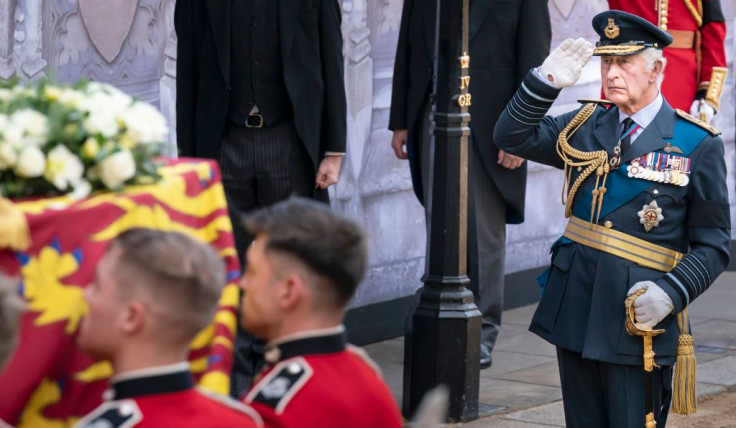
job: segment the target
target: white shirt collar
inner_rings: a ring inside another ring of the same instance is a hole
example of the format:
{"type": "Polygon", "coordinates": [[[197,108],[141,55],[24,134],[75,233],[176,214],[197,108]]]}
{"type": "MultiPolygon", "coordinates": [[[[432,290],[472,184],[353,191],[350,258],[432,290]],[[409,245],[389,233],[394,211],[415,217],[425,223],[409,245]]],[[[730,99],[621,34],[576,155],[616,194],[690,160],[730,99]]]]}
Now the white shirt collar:
{"type": "MultiPolygon", "coordinates": [[[[658,93],[654,100],[650,104],[633,114],[631,118],[643,129],[649,126],[659,112],[663,104],[663,98],[660,92],[658,93]]],[[[619,125],[629,116],[619,109],[619,125]]]]}

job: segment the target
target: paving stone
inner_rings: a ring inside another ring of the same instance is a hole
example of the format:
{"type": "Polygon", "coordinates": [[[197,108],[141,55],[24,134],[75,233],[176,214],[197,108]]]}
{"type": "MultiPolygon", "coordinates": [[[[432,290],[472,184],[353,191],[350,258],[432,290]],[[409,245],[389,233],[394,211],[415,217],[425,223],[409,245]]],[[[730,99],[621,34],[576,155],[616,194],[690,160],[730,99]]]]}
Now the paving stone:
{"type": "Polygon", "coordinates": [[[501,351],[505,351],[528,354],[556,357],[556,352],[555,347],[531,332],[527,332],[510,337],[502,343],[497,344],[495,349],[501,351]]]}
{"type": "Polygon", "coordinates": [[[503,320],[501,330],[498,337],[497,342],[502,341],[507,337],[510,337],[518,334],[523,333],[528,331],[528,323],[523,325],[519,324],[508,324],[503,320]]]}
{"type": "Polygon", "coordinates": [[[558,387],[560,386],[560,379],[557,361],[547,363],[524,369],[497,375],[496,378],[501,379],[558,387]]]}
{"type": "Polygon", "coordinates": [[[732,386],[736,385],[736,356],[730,355],[725,357],[702,364],[698,364],[697,375],[698,381],[717,385],[732,386]]]}
{"type": "Polygon", "coordinates": [[[736,350],[736,321],[712,320],[710,321],[692,326],[692,330],[694,339],[694,345],[699,346],[718,348],[725,348],[731,350],[736,350]]]}
{"type": "Polygon", "coordinates": [[[448,427],[488,428],[546,428],[559,425],[540,424],[516,421],[497,416],[489,418],[483,418],[464,424],[445,425],[448,427]]]}
{"type": "Polygon", "coordinates": [[[556,362],[556,358],[552,357],[526,354],[504,351],[494,350],[492,354],[493,358],[493,364],[491,368],[481,371],[481,377],[497,377],[502,374],[537,366],[543,364],[551,362],[556,362]]]}
{"type": "Polygon", "coordinates": [[[517,308],[503,312],[502,319],[502,325],[513,324],[522,325],[528,327],[533,315],[536,309],[537,303],[529,305],[523,307],[517,308]]]}
{"type": "Polygon", "coordinates": [[[716,395],[726,392],[727,388],[721,385],[714,385],[706,383],[698,382],[697,385],[697,396],[699,400],[716,395]]]}
{"type": "Polygon", "coordinates": [[[554,426],[565,426],[564,409],[562,401],[558,401],[553,403],[548,404],[504,415],[504,418],[530,423],[546,424],[554,426]]]}
{"type": "Polygon", "coordinates": [[[404,338],[401,337],[396,338],[363,346],[363,348],[371,357],[373,359],[380,362],[380,364],[387,363],[392,363],[403,364],[404,348],[404,338]]]}
{"type": "Polygon", "coordinates": [[[512,409],[524,408],[544,404],[561,399],[561,393],[560,388],[498,379],[480,378],[480,387],[479,402],[491,405],[503,406],[512,409]]]}
{"type": "Polygon", "coordinates": [[[734,302],[736,298],[708,290],[702,295],[695,300],[692,304],[688,306],[689,315],[695,317],[736,321],[736,311],[734,311],[734,302]]]}

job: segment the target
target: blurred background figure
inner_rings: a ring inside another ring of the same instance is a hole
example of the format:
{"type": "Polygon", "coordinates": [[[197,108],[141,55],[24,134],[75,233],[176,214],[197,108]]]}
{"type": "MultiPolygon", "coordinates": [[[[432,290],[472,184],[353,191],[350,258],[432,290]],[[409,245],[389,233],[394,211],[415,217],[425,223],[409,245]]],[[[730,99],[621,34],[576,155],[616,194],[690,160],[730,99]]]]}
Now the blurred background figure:
{"type": "Polygon", "coordinates": [[[114,372],[109,390],[105,394],[103,404],[78,422],[77,427],[125,426],[150,427],[178,426],[185,427],[261,427],[261,420],[253,410],[229,398],[195,389],[187,358],[190,343],[201,330],[210,323],[215,313],[224,283],[224,269],[221,261],[210,247],[180,233],[134,228],[119,235],[110,245],[97,267],[94,282],[85,289],[85,298],[90,311],[82,321],[78,338],[78,347],[93,356],[110,362],[114,372]]]}
{"type": "Polygon", "coordinates": [[[267,427],[336,428],[397,428],[402,426],[398,408],[376,365],[363,350],[347,344],[343,320],[347,306],[365,272],[367,251],[364,234],[355,222],[331,210],[327,206],[301,198],[293,198],[256,212],[246,219],[246,228],[255,238],[248,250],[245,273],[240,283],[244,293],[241,320],[244,329],[267,342],[265,358],[267,365],[257,378],[253,387],[244,397],[244,401],[259,412],[267,427]]]}
{"type": "MultiPolygon", "coordinates": [[[[272,204],[293,195],[328,200],[326,189],[337,181],[346,146],[346,107],[340,9],[337,0],[296,1],[232,0],[225,1],[177,0],[174,19],[177,36],[177,143],[181,156],[213,158],[219,162],[239,256],[242,260],[250,238],[242,228],[240,216],[255,209],[272,204]]],[[[247,388],[262,361],[262,346],[239,332],[236,343],[232,389],[235,395],[247,388]]]]}
{"type": "Polygon", "coordinates": [[[17,343],[22,313],[25,305],[17,293],[17,285],[12,279],[0,274],[0,370],[1,372],[13,352],[17,343]]]}
{"type": "MultiPolygon", "coordinates": [[[[529,70],[543,61],[549,52],[551,31],[547,0],[524,0],[512,2],[496,2],[488,0],[471,0],[469,29],[471,114],[471,149],[469,153],[468,224],[468,272],[477,305],[483,315],[481,339],[481,368],[491,367],[491,353],[500,330],[503,305],[506,224],[523,223],[526,185],[526,165],[523,159],[500,150],[493,142],[492,134],[497,119],[529,70]]],[[[430,141],[431,109],[430,94],[432,90],[434,47],[437,6],[436,0],[404,0],[394,71],[389,129],[393,131],[392,148],[399,159],[409,159],[414,191],[421,203],[427,206],[432,156],[430,141]]]]}
{"type": "Polygon", "coordinates": [[[667,71],[662,87],[662,93],[673,108],[678,108],[700,119],[710,123],[714,114],[719,110],[722,91],[725,84],[727,69],[725,50],[726,26],[720,0],[607,0],[610,8],[632,13],[645,19],[671,34],[674,42],[663,51],[668,64],[667,71]]]}

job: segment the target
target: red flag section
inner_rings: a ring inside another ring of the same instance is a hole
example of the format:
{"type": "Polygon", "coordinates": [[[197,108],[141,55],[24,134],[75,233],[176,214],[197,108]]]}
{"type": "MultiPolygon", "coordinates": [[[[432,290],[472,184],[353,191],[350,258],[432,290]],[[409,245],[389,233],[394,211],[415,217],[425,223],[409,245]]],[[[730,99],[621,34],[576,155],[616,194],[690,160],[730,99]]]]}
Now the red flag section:
{"type": "Polygon", "coordinates": [[[130,187],[121,193],[101,193],[76,202],[64,197],[16,202],[16,206],[25,214],[30,227],[32,244],[28,251],[22,253],[0,248],[0,271],[22,278],[22,294],[28,303],[28,312],[24,315],[19,345],[9,364],[0,375],[0,419],[20,428],[67,427],[100,404],[112,368],[107,362],[94,360],[76,348],[75,339],[80,320],[87,310],[83,297],[83,288],[92,281],[97,263],[109,242],[125,230],[135,227],[143,227],[181,232],[198,238],[214,247],[225,261],[227,281],[215,319],[193,341],[189,357],[192,371],[200,386],[223,394],[228,394],[238,299],[239,266],[219,170],[215,162],[196,159],[179,159],[160,169],[162,180],[156,184],[130,187]]]}

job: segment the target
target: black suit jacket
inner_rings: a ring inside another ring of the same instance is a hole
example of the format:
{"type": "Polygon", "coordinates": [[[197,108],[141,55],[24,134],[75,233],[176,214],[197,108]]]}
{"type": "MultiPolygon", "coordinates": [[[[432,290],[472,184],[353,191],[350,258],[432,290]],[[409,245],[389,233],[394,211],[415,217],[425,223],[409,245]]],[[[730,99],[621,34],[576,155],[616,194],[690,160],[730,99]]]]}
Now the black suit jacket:
{"type": "MultiPolygon", "coordinates": [[[[292,106],[296,131],[316,167],[326,151],[345,152],[346,142],[346,100],[344,88],[341,23],[341,15],[338,0],[279,0],[279,29],[284,80],[292,106]]],[[[230,89],[230,7],[232,0],[176,0],[174,21],[178,40],[177,57],[177,132],[178,146],[182,156],[216,158],[226,126],[230,89]]]]}
{"type": "MultiPolygon", "coordinates": [[[[523,221],[526,179],[526,164],[515,170],[509,170],[497,164],[498,149],[493,140],[493,129],[498,118],[529,70],[540,65],[550,52],[551,28],[547,0],[470,0],[469,46],[470,62],[470,81],[469,92],[473,95],[470,109],[472,140],[477,146],[481,159],[473,165],[485,168],[509,205],[506,217],[508,223],[519,223],[523,221]]],[[[406,129],[412,131],[431,89],[433,66],[436,0],[404,0],[404,5],[394,71],[392,101],[389,125],[390,130],[406,129]]],[[[410,144],[422,140],[410,137],[410,144]]],[[[416,146],[411,151],[418,153],[416,146]]]]}

